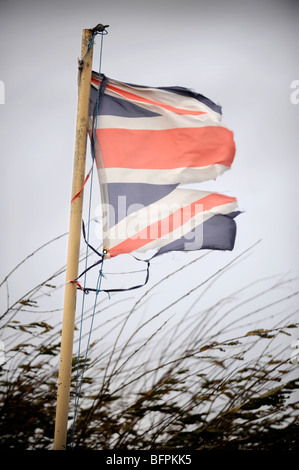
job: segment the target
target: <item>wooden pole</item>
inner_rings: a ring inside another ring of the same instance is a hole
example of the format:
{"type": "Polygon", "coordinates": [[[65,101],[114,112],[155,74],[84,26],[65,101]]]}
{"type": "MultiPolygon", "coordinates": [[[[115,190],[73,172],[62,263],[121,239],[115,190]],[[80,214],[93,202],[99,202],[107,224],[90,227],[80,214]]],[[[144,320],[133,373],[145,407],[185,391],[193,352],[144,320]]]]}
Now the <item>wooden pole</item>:
{"type": "MultiPolygon", "coordinates": [[[[83,192],[71,203],[66,275],[66,279],[63,316],[59,372],[58,385],[54,442],[54,450],[66,450],[67,438],[68,416],[70,392],[71,374],[73,350],[73,343],[75,320],[76,296],[76,285],[68,282],[78,277],[78,271],[82,217],[83,192]]],[[[81,73],[78,94],[78,99],[76,133],[73,173],[72,198],[79,192],[84,183],[87,137],[89,113],[89,104],[92,63],[93,45],[88,49],[92,39],[93,33],[91,29],[84,29],[82,33],[81,64],[82,68],[81,73]]]]}

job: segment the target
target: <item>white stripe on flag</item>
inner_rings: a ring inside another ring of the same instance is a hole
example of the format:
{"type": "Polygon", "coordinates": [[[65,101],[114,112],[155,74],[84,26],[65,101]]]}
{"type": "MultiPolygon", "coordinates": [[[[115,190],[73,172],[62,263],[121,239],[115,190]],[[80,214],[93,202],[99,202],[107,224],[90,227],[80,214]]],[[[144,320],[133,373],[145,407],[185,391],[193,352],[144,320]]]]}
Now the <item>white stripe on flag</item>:
{"type": "Polygon", "coordinates": [[[167,169],[141,169],[119,168],[110,168],[98,169],[100,181],[105,181],[108,183],[138,183],[161,184],[179,184],[198,183],[216,178],[230,168],[220,164],[214,164],[204,167],[196,168],[190,167],[167,169]]]}
{"type": "MultiPolygon", "coordinates": [[[[194,128],[210,126],[227,127],[216,119],[212,119],[212,115],[205,114],[197,116],[188,115],[184,116],[179,116],[167,110],[163,110],[163,115],[154,117],[130,118],[116,116],[102,115],[98,116],[96,123],[96,128],[99,129],[113,128],[133,130],[162,130],[178,128],[194,128]]],[[[89,129],[92,129],[92,119],[90,116],[89,129]]]]}

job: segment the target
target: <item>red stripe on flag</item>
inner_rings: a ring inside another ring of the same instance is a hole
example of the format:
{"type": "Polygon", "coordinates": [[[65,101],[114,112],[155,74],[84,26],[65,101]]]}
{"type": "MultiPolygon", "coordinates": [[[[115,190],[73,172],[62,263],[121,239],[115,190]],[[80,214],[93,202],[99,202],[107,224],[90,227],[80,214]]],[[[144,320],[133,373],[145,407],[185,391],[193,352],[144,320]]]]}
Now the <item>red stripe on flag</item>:
{"type": "Polygon", "coordinates": [[[169,169],[187,167],[202,167],[218,163],[230,167],[235,156],[235,146],[232,132],[225,127],[211,126],[196,128],[181,128],[160,130],[97,129],[97,135],[101,149],[105,168],[161,169],[169,169]]]}
{"type": "Polygon", "coordinates": [[[132,101],[150,104],[166,109],[180,115],[197,115],[206,114],[206,112],[202,111],[188,110],[175,107],[156,101],[151,100],[143,97],[131,92],[126,91],[122,89],[112,85],[109,82],[106,87],[109,90],[113,91],[122,96],[132,101]]]}
{"type": "Polygon", "coordinates": [[[200,212],[204,212],[210,210],[215,207],[237,201],[236,198],[223,195],[217,193],[213,193],[194,202],[189,205],[174,212],[169,216],[154,223],[149,225],[144,229],[140,231],[133,236],[125,240],[109,250],[110,257],[114,257],[120,254],[129,253],[138,249],[153,241],[166,236],[168,234],[177,229],[200,212]]]}

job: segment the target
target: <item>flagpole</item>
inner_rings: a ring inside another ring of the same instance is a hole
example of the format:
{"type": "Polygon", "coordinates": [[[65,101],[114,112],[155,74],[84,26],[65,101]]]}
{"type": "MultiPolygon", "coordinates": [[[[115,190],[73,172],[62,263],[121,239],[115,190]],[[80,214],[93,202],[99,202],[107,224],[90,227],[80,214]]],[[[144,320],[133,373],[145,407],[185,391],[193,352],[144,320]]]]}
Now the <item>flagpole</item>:
{"type": "Polygon", "coordinates": [[[61,343],[57,398],[55,427],[54,440],[54,450],[66,450],[71,375],[73,348],[73,341],[75,321],[76,295],[76,284],[68,282],[78,277],[78,271],[82,218],[83,192],[73,200],[74,196],[78,194],[83,186],[84,182],[89,109],[90,88],[92,69],[92,62],[93,46],[92,42],[93,34],[93,30],[85,28],[82,32],[81,57],[80,66],[81,70],[78,95],[76,134],[73,170],[72,199],[70,214],[66,277],[61,343]]]}

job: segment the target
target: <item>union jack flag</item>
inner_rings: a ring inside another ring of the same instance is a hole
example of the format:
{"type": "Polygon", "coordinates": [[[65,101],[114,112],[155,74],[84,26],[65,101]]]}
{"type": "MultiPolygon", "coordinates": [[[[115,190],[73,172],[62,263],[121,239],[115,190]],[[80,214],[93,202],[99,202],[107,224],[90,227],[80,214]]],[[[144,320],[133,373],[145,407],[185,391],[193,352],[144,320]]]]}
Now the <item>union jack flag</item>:
{"type": "Polygon", "coordinates": [[[182,185],[200,183],[215,178],[231,167],[235,154],[234,134],[221,121],[221,107],[203,95],[182,87],[150,87],[124,83],[107,77],[93,72],[92,76],[90,102],[90,134],[100,181],[103,215],[103,246],[109,258],[126,253],[145,253],[153,250],[156,255],[175,250],[185,251],[203,249],[233,250],[236,233],[235,217],[238,213],[236,198],[211,192],[182,187],[182,185]]]}

